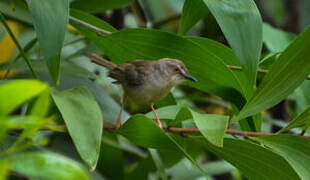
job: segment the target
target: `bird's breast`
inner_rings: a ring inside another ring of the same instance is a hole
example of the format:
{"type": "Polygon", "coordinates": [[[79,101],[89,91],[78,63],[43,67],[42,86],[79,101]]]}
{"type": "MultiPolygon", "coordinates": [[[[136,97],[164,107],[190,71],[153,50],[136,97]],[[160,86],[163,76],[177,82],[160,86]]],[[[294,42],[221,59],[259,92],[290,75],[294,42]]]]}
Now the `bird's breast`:
{"type": "Polygon", "coordinates": [[[154,103],[158,101],[167,95],[170,91],[172,86],[167,83],[164,82],[160,83],[156,82],[155,84],[153,81],[149,81],[138,87],[129,88],[125,89],[125,93],[126,93],[128,97],[138,104],[149,104],[154,103]]]}

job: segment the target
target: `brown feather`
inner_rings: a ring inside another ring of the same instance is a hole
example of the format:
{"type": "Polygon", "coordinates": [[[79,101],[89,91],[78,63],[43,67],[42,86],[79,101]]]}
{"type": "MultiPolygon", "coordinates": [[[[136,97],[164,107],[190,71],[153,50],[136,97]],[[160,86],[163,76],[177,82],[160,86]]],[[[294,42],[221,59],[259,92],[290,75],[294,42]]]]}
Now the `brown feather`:
{"type": "Polygon", "coordinates": [[[97,55],[89,53],[84,53],[85,56],[92,60],[92,62],[93,62],[97,64],[105,67],[110,70],[112,70],[116,68],[118,66],[113,63],[97,55]]]}

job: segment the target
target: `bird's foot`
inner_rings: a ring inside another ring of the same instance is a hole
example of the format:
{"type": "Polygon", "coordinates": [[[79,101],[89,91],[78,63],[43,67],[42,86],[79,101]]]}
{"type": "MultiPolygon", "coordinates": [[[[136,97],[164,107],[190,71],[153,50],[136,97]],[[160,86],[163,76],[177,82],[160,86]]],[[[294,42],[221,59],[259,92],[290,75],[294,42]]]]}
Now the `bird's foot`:
{"type": "Polygon", "coordinates": [[[119,129],[120,128],[122,124],[121,119],[118,119],[116,125],[115,124],[116,129],[119,129]]]}
{"type": "Polygon", "coordinates": [[[156,123],[162,130],[163,128],[161,121],[158,119],[156,119],[156,123]]]}

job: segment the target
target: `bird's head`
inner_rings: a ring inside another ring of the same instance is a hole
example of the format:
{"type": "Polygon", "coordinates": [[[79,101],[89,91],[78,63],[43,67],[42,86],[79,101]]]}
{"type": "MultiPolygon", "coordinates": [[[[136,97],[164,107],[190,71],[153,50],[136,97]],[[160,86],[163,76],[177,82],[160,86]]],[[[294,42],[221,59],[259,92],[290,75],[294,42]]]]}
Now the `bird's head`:
{"type": "Polygon", "coordinates": [[[166,58],[160,60],[160,63],[164,64],[166,73],[167,74],[169,75],[170,79],[171,82],[176,85],[182,82],[186,79],[196,82],[197,81],[194,77],[189,74],[188,70],[182,61],[174,59],[166,58]]]}

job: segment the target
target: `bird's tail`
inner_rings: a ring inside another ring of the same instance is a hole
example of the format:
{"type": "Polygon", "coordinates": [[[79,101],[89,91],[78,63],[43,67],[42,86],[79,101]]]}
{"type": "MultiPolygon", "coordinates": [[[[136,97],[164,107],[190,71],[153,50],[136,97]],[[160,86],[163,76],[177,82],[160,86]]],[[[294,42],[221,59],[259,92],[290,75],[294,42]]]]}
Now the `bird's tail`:
{"type": "Polygon", "coordinates": [[[90,59],[91,59],[91,61],[97,64],[105,67],[110,70],[112,70],[116,68],[118,66],[113,63],[97,55],[90,53],[84,53],[84,55],[90,59]]]}

